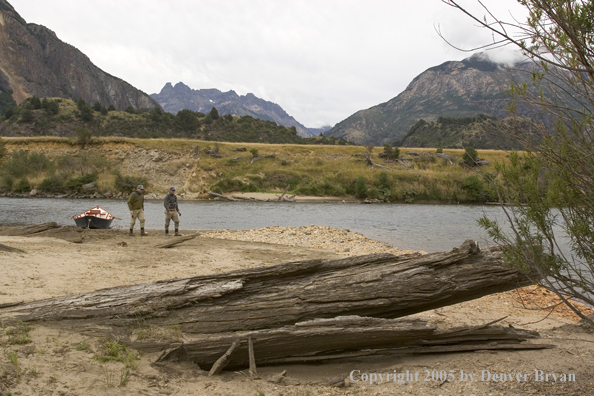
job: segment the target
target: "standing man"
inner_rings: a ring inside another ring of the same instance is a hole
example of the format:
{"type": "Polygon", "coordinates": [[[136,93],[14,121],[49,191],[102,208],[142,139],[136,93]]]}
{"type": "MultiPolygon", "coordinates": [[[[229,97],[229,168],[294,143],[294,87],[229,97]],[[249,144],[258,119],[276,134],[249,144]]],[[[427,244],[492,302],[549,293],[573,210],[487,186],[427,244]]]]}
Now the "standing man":
{"type": "Polygon", "coordinates": [[[164,200],[164,204],[166,217],[165,222],[165,235],[169,235],[169,228],[170,220],[173,219],[175,227],[175,237],[180,235],[178,231],[179,227],[179,219],[178,215],[181,215],[177,202],[177,197],[175,194],[175,187],[170,187],[169,191],[164,200]]]}
{"type": "Polygon", "coordinates": [[[143,185],[138,185],[135,191],[130,194],[128,201],[128,205],[130,212],[131,216],[130,229],[129,236],[134,236],[133,230],[137,217],[140,223],[141,236],[145,236],[147,235],[144,230],[145,223],[144,208],[144,189],[143,185]]]}

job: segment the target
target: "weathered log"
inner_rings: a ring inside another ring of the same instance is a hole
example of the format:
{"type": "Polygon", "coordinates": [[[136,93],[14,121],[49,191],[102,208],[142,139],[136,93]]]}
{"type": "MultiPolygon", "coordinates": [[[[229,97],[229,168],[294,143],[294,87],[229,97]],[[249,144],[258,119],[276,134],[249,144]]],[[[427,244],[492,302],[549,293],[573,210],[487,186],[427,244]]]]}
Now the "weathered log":
{"type": "Polygon", "coordinates": [[[283,192],[278,198],[278,199],[276,200],[281,201],[289,189],[290,188],[290,184],[289,183],[283,192]]]}
{"type": "Polygon", "coordinates": [[[16,253],[22,253],[25,252],[21,249],[16,248],[6,245],[0,243],[0,251],[16,253]]]}
{"type": "MultiPolygon", "coordinates": [[[[341,359],[355,351],[368,350],[376,350],[385,354],[437,353],[497,349],[537,349],[550,348],[550,345],[532,344],[525,344],[518,346],[521,342],[539,337],[537,332],[508,327],[494,326],[461,327],[448,330],[439,330],[422,319],[385,319],[351,316],[309,321],[274,329],[193,336],[185,341],[182,346],[184,356],[202,367],[210,367],[227,349],[230,344],[238,339],[243,340],[231,357],[227,359],[226,364],[229,368],[250,367],[249,339],[254,341],[255,364],[266,365],[288,362],[341,359]]],[[[146,343],[133,345],[148,350],[161,350],[165,346],[160,343],[146,343]]],[[[175,350],[161,356],[159,361],[178,360],[179,351],[175,350]]]]}
{"type": "Polygon", "coordinates": [[[44,231],[55,228],[57,228],[60,226],[55,222],[45,222],[47,223],[42,223],[37,225],[33,225],[27,226],[22,228],[22,232],[21,235],[26,235],[38,233],[44,231]]]}
{"type": "Polygon", "coordinates": [[[386,318],[396,318],[528,285],[533,283],[527,276],[503,265],[500,251],[493,249],[479,250],[475,242],[468,240],[463,245],[449,252],[395,256],[388,254],[377,254],[332,260],[310,260],[181,279],[174,279],[98,290],[90,293],[53,298],[0,309],[0,322],[19,320],[52,323],[91,333],[130,327],[139,321],[175,320],[185,333],[204,334],[274,328],[314,319],[350,315],[386,318]]]}
{"type": "Polygon", "coordinates": [[[50,228],[46,230],[32,234],[27,236],[42,236],[58,238],[74,243],[83,243],[83,229],[75,226],[60,226],[55,228],[50,228]]]}
{"type": "Polygon", "coordinates": [[[200,235],[200,233],[194,233],[194,234],[187,236],[179,237],[165,243],[156,245],[155,247],[160,248],[170,248],[175,246],[186,241],[194,239],[200,235]]]}
{"type": "Polygon", "coordinates": [[[237,200],[233,198],[228,196],[223,195],[209,191],[208,193],[209,195],[214,197],[217,198],[229,201],[233,201],[237,200]]]}

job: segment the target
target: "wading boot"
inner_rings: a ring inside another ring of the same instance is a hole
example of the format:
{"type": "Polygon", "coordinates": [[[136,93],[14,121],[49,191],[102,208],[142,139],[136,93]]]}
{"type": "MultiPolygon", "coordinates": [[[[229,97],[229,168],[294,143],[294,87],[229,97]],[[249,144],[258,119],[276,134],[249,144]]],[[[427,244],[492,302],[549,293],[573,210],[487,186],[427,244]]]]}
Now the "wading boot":
{"type": "Polygon", "coordinates": [[[165,235],[168,236],[169,236],[169,229],[167,228],[165,228],[165,235]]]}
{"type": "Polygon", "coordinates": [[[130,229],[129,232],[129,236],[134,236],[133,231],[133,229],[130,229]]]}
{"type": "Polygon", "coordinates": [[[178,229],[175,229],[175,236],[179,236],[182,234],[179,234],[178,229]]]}
{"type": "Polygon", "coordinates": [[[145,233],[144,228],[141,228],[141,234],[139,235],[143,236],[147,236],[149,234],[145,233]]]}

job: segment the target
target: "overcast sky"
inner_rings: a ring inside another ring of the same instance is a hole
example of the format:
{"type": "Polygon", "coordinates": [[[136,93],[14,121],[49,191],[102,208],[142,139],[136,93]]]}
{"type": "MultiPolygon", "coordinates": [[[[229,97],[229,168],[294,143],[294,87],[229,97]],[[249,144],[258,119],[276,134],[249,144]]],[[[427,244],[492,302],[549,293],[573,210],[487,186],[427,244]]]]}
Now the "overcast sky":
{"type": "MultiPolygon", "coordinates": [[[[249,93],[278,104],[289,114],[307,127],[333,125],[358,111],[387,101],[401,93],[415,76],[429,68],[450,60],[458,60],[471,56],[448,46],[434,29],[438,24],[446,37],[458,46],[469,48],[484,44],[490,40],[488,32],[475,26],[466,16],[437,0],[137,0],[7,0],[27,22],[41,24],[54,31],[61,40],[78,48],[103,70],[130,83],[148,94],[158,93],[167,82],[182,82],[194,89],[214,88],[224,91],[233,90],[242,95],[249,93]]],[[[501,18],[510,19],[510,14],[524,21],[524,9],[514,0],[483,0],[501,18]]],[[[478,9],[475,0],[460,0],[474,10],[478,9]]]]}

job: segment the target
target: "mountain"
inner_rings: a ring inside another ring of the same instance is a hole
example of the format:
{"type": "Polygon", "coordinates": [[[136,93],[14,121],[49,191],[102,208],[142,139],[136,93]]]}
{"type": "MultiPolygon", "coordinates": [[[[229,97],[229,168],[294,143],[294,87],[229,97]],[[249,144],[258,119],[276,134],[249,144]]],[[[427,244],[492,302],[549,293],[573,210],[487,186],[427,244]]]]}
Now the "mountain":
{"type": "Polygon", "coordinates": [[[435,121],[440,117],[473,117],[480,113],[500,118],[508,116],[506,106],[512,102],[506,91],[512,81],[521,82],[530,79],[531,64],[527,62],[517,64],[509,68],[491,61],[483,54],[475,54],[469,58],[459,61],[450,61],[429,69],[417,76],[402,93],[389,101],[358,112],[337,124],[324,135],[350,140],[358,144],[372,144],[379,145],[401,140],[418,120],[435,121]]]}
{"type": "Polygon", "coordinates": [[[220,115],[229,114],[240,117],[248,115],[257,118],[276,122],[277,124],[290,127],[294,126],[297,130],[298,136],[307,137],[315,135],[288,114],[277,104],[259,98],[251,93],[241,96],[234,91],[222,92],[217,89],[203,89],[195,90],[180,82],[174,86],[169,82],[163,87],[160,93],[151,95],[162,107],[166,111],[175,114],[183,109],[207,113],[211,111],[214,106],[220,115]]]}
{"type": "Polygon", "coordinates": [[[123,110],[130,106],[135,109],[148,109],[158,107],[157,103],[149,96],[122,80],[106,73],[93,64],[88,57],[74,47],[61,41],[54,32],[43,26],[26,22],[6,0],[0,0],[0,107],[1,115],[9,105],[22,103],[26,98],[33,96],[42,97],[58,97],[70,99],[83,99],[88,103],[98,102],[105,106],[113,105],[117,109],[123,110]]]}

